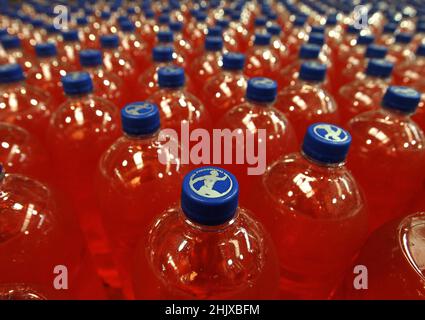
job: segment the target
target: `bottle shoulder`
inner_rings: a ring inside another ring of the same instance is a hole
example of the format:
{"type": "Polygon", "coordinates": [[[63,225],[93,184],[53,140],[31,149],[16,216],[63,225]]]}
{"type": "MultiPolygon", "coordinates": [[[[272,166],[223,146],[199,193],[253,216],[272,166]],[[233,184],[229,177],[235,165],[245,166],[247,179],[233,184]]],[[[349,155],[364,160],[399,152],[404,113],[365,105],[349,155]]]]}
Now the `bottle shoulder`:
{"type": "Polygon", "coordinates": [[[262,226],[251,217],[247,210],[239,208],[236,218],[233,222],[224,228],[219,230],[212,228],[208,230],[199,229],[191,225],[185,220],[180,208],[170,208],[156,220],[150,230],[146,247],[141,248],[151,269],[158,278],[172,290],[184,290],[183,294],[197,296],[196,288],[207,296],[220,290],[220,294],[224,295],[228,292],[233,292],[250,286],[259,278],[265,267],[266,261],[270,257],[271,243],[262,226]]]}
{"type": "Polygon", "coordinates": [[[351,217],[365,210],[365,205],[364,198],[355,179],[351,173],[344,165],[334,166],[328,166],[317,164],[307,159],[301,153],[294,153],[286,156],[269,167],[262,180],[262,186],[265,191],[265,197],[272,200],[278,209],[286,212],[290,212],[316,219],[341,219],[351,217]]]}

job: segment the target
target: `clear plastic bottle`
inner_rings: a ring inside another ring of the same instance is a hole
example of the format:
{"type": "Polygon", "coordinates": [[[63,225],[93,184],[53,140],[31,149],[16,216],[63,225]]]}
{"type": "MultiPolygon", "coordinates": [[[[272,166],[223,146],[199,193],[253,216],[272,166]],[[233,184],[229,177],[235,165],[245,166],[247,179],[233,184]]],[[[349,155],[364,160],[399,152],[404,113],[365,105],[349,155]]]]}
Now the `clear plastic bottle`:
{"type": "Polygon", "coordinates": [[[157,105],[161,116],[161,124],[163,128],[170,128],[180,132],[182,123],[188,123],[190,131],[199,128],[210,129],[211,125],[211,120],[208,112],[200,100],[195,96],[187,91],[185,87],[185,74],[183,68],[175,66],[166,66],[158,69],[158,82],[160,90],[152,94],[147,100],[157,105]]]}
{"type": "Polygon", "coordinates": [[[275,252],[269,236],[248,210],[238,207],[238,182],[231,173],[217,167],[202,167],[189,172],[183,181],[180,206],[172,207],[156,217],[148,233],[141,240],[136,255],[136,264],[134,275],[134,284],[137,299],[272,299],[277,297],[278,273],[275,252]]]}
{"type": "Polygon", "coordinates": [[[279,256],[281,278],[280,283],[281,299],[328,299],[339,284],[346,270],[367,237],[367,214],[365,200],[355,179],[345,165],[346,156],[352,139],[347,131],[332,124],[316,123],[309,127],[305,136],[301,151],[287,155],[270,166],[267,170],[255,194],[255,199],[251,196],[250,208],[259,214],[258,218],[266,227],[273,239],[279,256]]]}
{"type": "Polygon", "coordinates": [[[5,35],[0,38],[1,44],[5,53],[0,56],[0,60],[3,64],[12,63],[16,63],[20,64],[25,72],[27,72],[35,68],[37,64],[33,58],[25,54],[22,48],[21,41],[18,36],[10,35],[5,35]]]}
{"type": "Polygon", "coordinates": [[[211,78],[205,83],[201,98],[210,114],[214,124],[218,122],[227,111],[238,105],[242,104],[245,100],[248,78],[243,73],[245,62],[245,57],[243,54],[232,52],[234,53],[227,53],[223,55],[223,61],[222,72],[211,78]]]}
{"type": "Polygon", "coordinates": [[[348,124],[347,128],[353,136],[353,146],[348,165],[364,190],[370,211],[370,229],[373,230],[390,220],[407,214],[414,196],[422,188],[425,172],[422,167],[425,160],[425,137],[418,125],[411,120],[410,115],[414,113],[420,99],[419,93],[408,87],[391,86],[387,90],[382,100],[382,109],[362,113],[352,119],[348,124]],[[395,189],[394,182],[398,185],[395,189]]]}
{"type": "Polygon", "coordinates": [[[96,169],[101,156],[104,152],[120,135],[119,110],[111,103],[99,97],[93,95],[93,85],[90,76],[87,72],[75,72],[67,75],[62,80],[64,90],[68,97],[67,101],[60,106],[53,114],[48,128],[49,150],[52,156],[53,168],[56,175],[57,184],[64,190],[71,204],[75,206],[74,211],[79,221],[80,226],[84,233],[90,250],[94,257],[99,272],[106,282],[113,287],[120,285],[116,282],[116,272],[112,266],[108,264],[108,258],[110,251],[102,225],[93,186],[96,169]]]}
{"type": "Polygon", "coordinates": [[[278,93],[275,105],[276,109],[282,112],[293,126],[297,137],[298,141],[302,140],[308,127],[312,124],[318,122],[325,122],[338,124],[340,119],[337,105],[335,101],[328,91],[323,86],[326,76],[327,66],[314,61],[303,62],[300,68],[298,80],[293,86],[287,87],[282,90],[278,93]]]}
{"type": "Polygon", "coordinates": [[[17,64],[0,65],[0,104],[3,108],[0,108],[0,121],[6,122],[20,126],[27,130],[33,135],[37,137],[41,143],[45,141],[46,130],[53,108],[48,96],[44,92],[26,84],[24,74],[22,68],[17,64]]]}
{"type": "Polygon", "coordinates": [[[79,55],[80,63],[84,71],[88,72],[91,76],[94,88],[94,94],[113,103],[117,107],[122,105],[126,95],[128,94],[122,80],[115,74],[106,70],[103,64],[103,59],[102,52],[99,50],[90,49],[80,51],[79,55]]]}
{"type": "Polygon", "coordinates": [[[345,124],[355,116],[363,112],[373,110],[379,108],[383,96],[390,83],[393,64],[387,60],[371,59],[368,64],[365,73],[359,74],[360,79],[357,79],[350,83],[341,87],[337,96],[337,100],[341,115],[341,121],[345,124]]]}
{"type": "Polygon", "coordinates": [[[168,153],[165,143],[159,138],[160,121],[158,108],[154,104],[143,102],[134,102],[121,110],[121,118],[124,135],[117,140],[113,144],[103,155],[100,161],[96,187],[104,224],[109,237],[114,257],[124,284],[124,291],[127,298],[134,298],[131,279],[133,264],[133,256],[139,239],[147,234],[149,226],[155,216],[177,201],[179,197],[179,186],[183,177],[184,166],[181,165],[178,155],[168,153]],[[165,161],[161,162],[158,157],[161,153],[165,161]],[[143,207],[140,206],[140,200],[144,203],[143,207]]]}
{"type": "Polygon", "coordinates": [[[27,79],[27,83],[32,86],[41,89],[50,96],[52,106],[55,110],[66,99],[62,89],[61,80],[62,76],[65,76],[67,72],[67,67],[70,64],[62,64],[59,59],[57,49],[54,43],[50,42],[36,44],[35,48],[37,59],[37,68],[34,69],[28,72],[27,79]]]}
{"type": "Polygon", "coordinates": [[[255,38],[253,47],[248,50],[246,56],[246,62],[245,73],[249,78],[258,77],[268,77],[273,79],[275,78],[280,66],[278,57],[271,47],[271,35],[267,33],[260,34],[255,34],[255,38]]]}
{"type": "Polygon", "coordinates": [[[2,275],[1,284],[22,283],[31,283],[42,289],[50,299],[104,299],[105,295],[100,282],[92,266],[90,258],[79,229],[66,207],[62,207],[53,194],[45,185],[24,176],[6,173],[0,164],[0,207],[2,213],[0,219],[1,242],[0,271],[2,275]],[[63,270],[67,270],[68,290],[55,289],[55,271],[58,266],[63,270]]]}
{"type": "Polygon", "coordinates": [[[347,276],[342,286],[340,298],[355,300],[423,300],[425,296],[424,284],[425,280],[425,274],[423,260],[423,249],[425,245],[423,235],[425,231],[425,212],[420,212],[408,216],[402,219],[397,219],[390,222],[373,233],[369,238],[359,256],[354,263],[354,266],[359,265],[367,267],[367,274],[369,279],[374,279],[374,281],[368,281],[368,285],[367,289],[359,290],[354,288],[353,284],[355,280],[352,273],[347,276]]]}

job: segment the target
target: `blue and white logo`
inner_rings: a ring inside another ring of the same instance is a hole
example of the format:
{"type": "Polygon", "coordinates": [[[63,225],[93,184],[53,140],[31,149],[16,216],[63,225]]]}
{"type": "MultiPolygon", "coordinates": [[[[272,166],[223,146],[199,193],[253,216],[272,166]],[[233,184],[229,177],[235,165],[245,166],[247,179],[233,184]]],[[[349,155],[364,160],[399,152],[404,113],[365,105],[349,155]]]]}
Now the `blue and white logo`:
{"type": "Polygon", "coordinates": [[[272,80],[268,78],[258,77],[260,78],[255,78],[251,80],[254,85],[257,86],[265,88],[273,87],[275,84],[276,83],[272,80]]]}
{"type": "Polygon", "coordinates": [[[198,195],[203,197],[210,198],[216,198],[223,197],[231,191],[233,186],[233,182],[229,175],[223,170],[216,168],[206,168],[195,171],[191,176],[189,180],[189,185],[191,190],[198,195]]]}
{"type": "Polygon", "coordinates": [[[346,141],[350,138],[347,132],[341,128],[337,126],[329,124],[317,124],[313,129],[314,133],[320,137],[328,141],[330,141],[336,143],[341,143],[346,141]]]}
{"type": "Polygon", "coordinates": [[[394,86],[393,88],[393,92],[400,95],[407,97],[415,97],[419,94],[415,90],[409,87],[398,86],[394,86]]]}
{"type": "Polygon", "coordinates": [[[142,103],[140,104],[131,104],[126,107],[125,108],[125,112],[130,115],[137,116],[147,115],[153,112],[154,111],[154,107],[152,104],[146,103],[142,103]]]}

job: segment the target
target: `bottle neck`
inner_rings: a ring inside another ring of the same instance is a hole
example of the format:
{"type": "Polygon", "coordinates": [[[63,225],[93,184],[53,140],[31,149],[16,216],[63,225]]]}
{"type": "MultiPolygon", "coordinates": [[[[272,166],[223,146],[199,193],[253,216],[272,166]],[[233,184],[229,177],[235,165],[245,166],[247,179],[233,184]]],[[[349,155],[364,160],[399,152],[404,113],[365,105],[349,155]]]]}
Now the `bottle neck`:
{"type": "Polygon", "coordinates": [[[185,225],[197,231],[204,232],[222,232],[234,225],[238,218],[239,213],[237,209],[233,218],[222,224],[213,226],[203,225],[191,220],[185,215],[183,211],[181,211],[180,217],[185,225]]]}
{"type": "Polygon", "coordinates": [[[330,163],[322,162],[312,158],[306,154],[301,150],[301,154],[308,162],[317,166],[329,169],[333,169],[340,168],[345,166],[345,160],[344,162],[334,163],[330,163]]]}
{"type": "Polygon", "coordinates": [[[266,101],[260,101],[249,99],[251,98],[246,97],[247,101],[252,105],[256,107],[265,108],[269,108],[273,106],[274,102],[275,101],[269,102],[271,101],[264,102],[266,101]]]}
{"type": "Polygon", "coordinates": [[[160,128],[158,128],[155,132],[151,133],[143,134],[131,134],[124,132],[124,137],[130,140],[144,140],[155,139],[158,137],[160,130],[160,128]]]}
{"type": "Polygon", "coordinates": [[[382,105],[382,108],[385,112],[390,114],[395,117],[400,118],[405,118],[406,120],[410,119],[411,115],[412,115],[416,112],[407,112],[399,110],[394,109],[390,107],[385,107],[387,106],[382,105]]]}

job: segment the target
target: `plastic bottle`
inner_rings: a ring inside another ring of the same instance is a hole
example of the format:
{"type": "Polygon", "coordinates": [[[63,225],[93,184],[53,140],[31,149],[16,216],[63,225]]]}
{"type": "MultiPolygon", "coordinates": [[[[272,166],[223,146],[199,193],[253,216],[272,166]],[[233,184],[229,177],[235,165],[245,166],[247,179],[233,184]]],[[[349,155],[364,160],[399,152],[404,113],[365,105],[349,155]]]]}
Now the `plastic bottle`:
{"type": "Polygon", "coordinates": [[[22,68],[17,64],[0,65],[0,103],[3,107],[0,110],[0,121],[6,122],[17,125],[24,128],[39,139],[43,143],[45,140],[46,129],[52,112],[52,106],[47,95],[43,92],[33,87],[26,84],[22,68]]]}
{"type": "Polygon", "coordinates": [[[362,289],[358,289],[354,288],[355,279],[353,277],[357,275],[351,271],[347,276],[342,287],[342,295],[337,297],[346,299],[359,300],[423,300],[425,293],[423,284],[425,280],[424,268],[422,256],[424,245],[425,245],[423,235],[425,228],[425,213],[421,212],[407,216],[403,219],[397,219],[390,222],[373,233],[369,238],[359,256],[354,263],[354,266],[367,266],[367,278],[375,280],[367,282],[367,289],[363,289],[365,284],[362,280],[362,289]]]}
{"type": "Polygon", "coordinates": [[[121,44],[125,51],[132,57],[136,64],[138,70],[141,71],[145,69],[148,65],[149,61],[147,60],[148,56],[149,49],[135,32],[135,28],[134,23],[127,19],[119,21],[119,25],[121,32],[120,34],[121,44]]]}
{"type": "Polygon", "coordinates": [[[94,177],[99,160],[104,151],[118,138],[120,131],[118,109],[111,103],[99,97],[93,95],[93,85],[90,76],[87,72],[75,72],[67,75],[62,80],[64,90],[69,99],[59,107],[52,116],[48,129],[49,147],[56,175],[57,184],[64,190],[71,203],[75,206],[74,211],[79,221],[80,226],[84,233],[91,252],[94,256],[98,271],[107,283],[113,287],[120,285],[114,281],[116,275],[112,266],[106,265],[108,255],[110,252],[102,226],[101,220],[93,187],[94,177]]]}
{"type": "Polygon", "coordinates": [[[68,63],[67,70],[72,71],[76,71],[79,62],[78,55],[79,51],[81,51],[81,44],[79,36],[78,30],[74,29],[70,29],[62,32],[63,44],[63,54],[60,58],[62,64],[68,63]]]}
{"type": "Polygon", "coordinates": [[[345,124],[355,116],[363,112],[373,110],[379,108],[383,96],[390,83],[391,78],[391,73],[393,69],[393,64],[386,60],[374,59],[370,60],[364,73],[359,75],[359,79],[356,80],[341,87],[337,96],[338,106],[340,107],[341,121],[345,124]]]}
{"type": "Polygon", "coordinates": [[[281,299],[326,299],[330,297],[366,238],[367,232],[367,214],[365,201],[357,183],[345,165],[346,156],[352,139],[347,131],[332,124],[316,123],[308,128],[300,152],[287,155],[270,166],[264,175],[261,183],[256,190],[255,202],[252,196],[249,208],[261,210],[258,216],[270,233],[277,249],[280,263],[280,279],[281,299]]]}
{"type": "Polygon", "coordinates": [[[28,72],[27,83],[32,86],[40,89],[50,96],[52,106],[55,110],[65,99],[61,83],[61,78],[67,74],[68,66],[73,67],[68,64],[62,64],[58,58],[58,53],[55,44],[50,42],[37,44],[35,47],[38,67],[28,72]]]}
{"type": "Polygon", "coordinates": [[[323,84],[326,76],[327,66],[314,61],[303,62],[300,68],[298,80],[293,86],[287,87],[280,91],[277,96],[275,107],[285,115],[294,128],[298,141],[302,140],[308,127],[313,123],[320,122],[339,123],[339,113],[337,105],[335,101],[328,91],[324,88],[323,84]]]}
{"type": "Polygon", "coordinates": [[[4,55],[0,56],[0,60],[3,64],[12,63],[16,63],[20,64],[25,72],[27,72],[32,69],[36,68],[36,63],[33,58],[25,54],[22,48],[21,41],[18,36],[9,35],[5,35],[0,38],[1,44],[4,50],[4,55]]]}
{"type": "Polygon", "coordinates": [[[209,37],[209,36],[205,38],[205,50],[204,54],[199,57],[190,65],[189,74],[196,92],[202,92],[203,85],[205,84],[207,80],[211,78],[220,72],[221,67],[222,63],[222,58],[223,40],[219,37],[209,37]]]}
{"type": "Polygon", "coordinates": [[[99,280],[91,264],[90,258],[79,229],[67,210],[56,201],[53,193],[45,185],[24,176],[6,173],[0,164],[0,202],[2,210],[0,229],[2,236],[1,240],[0,271],[2,275],[1,283],[31,283],[41,288],[50,299],[101,299],[105,296],[99,280]],[[69,283],[68,290],[55,288],[55,284],[63,287],[64,283],[60,284],[55,280],[58,271],[63,273],[66,268],[69,283]]]}
{"type": "Polygon", "coordinates": [[[245,55],[238,53],[227,53],[223,55],[223,61],[222,72],[211,78],[207,81],[203,89],[202,99],[213,120],[213,124],[219,121],[226,112],[236,106],[242,104],[245,100],[245,96],[248,79],[243,73],[245,62],[245,55]]]}
{"type": "Polygon", "coordinates": [[[186,69],[187,67],[187,57],[183,55],[183,54],[180,50],[180,46],[175,47],[174,44],[175,42],[173,33],[169,30],[162,30],[157,33],[158,43],[159,46],[169,46],[173,48],[173,55],[174,63],[186,69]]]}
{"type": "Polygon", "coordinates": [[[123,85],[123,81],[115,74],[104,69],[102,52],[98,50],[89,49],[91,50],[83,50],[79,52],[80,63],[83,68],[83,70],[88,72],[92,79],[94,90],[94,94],[113,103],[116,106],[121,106],[127,95],[129,94],[123,85]]]}
{"type": "Polygon", "coordinates": [[[246,62],[245,73],[249,78],[258,77],[268,77],[274,79],[279,69],[279,60],[276,54],[272,51],[271,46],[271,35],[267,33],[261,34],[255,34],[254,46],[250,48],[247,52],[246,57],[246,62]]]}
{"type": "Polygon", "coordinates": [[[158,69],[158,83],[160,89],[151,95],[148,100],[158,106],[161,117],[161,123],[163,128],[170,128],[180,132],[182,123],[188,123],[190,131],[199,128],[209,129],[211,126],[211,120],[208,112],[200,100],[192,94],[186,91],[185,84],[185,74],[183,68],[175,66],[166,66],[158,69]]]}
{"type": "Polygon", "coordinates": [[[139,239],[147,234],[149,226],[155,216],[177,201],[179,197],[179,186],[182,180],[184,167],[180,165],[179,155],[169,154],[165,145],[165,141],[161,141],[159,136],[160,124],[159,112],[156,105],[145,102],[134,102],[121,110],[121,118],[124,135],[117,140],[102,156],[98,169],[97,190],[99,202],[102,209],[102,218],[110,240],[115,260],[123,280],[126,297],[134,298],[131,279],[133,264],[132,258],[139,239]],[[160,152],[166,161],[161,162],[158,155],[160,152]],[[140,200],[145,204],[141,208],[140,200]],[[115,214],[120,211],[120,215],[115,214]]]}
{"type": "Polygon", "coordinates": [[[278,279],[277,265],[274,250],[269,237],[261,225],[254,219],[249,211],[238,206],[238,182],[232,174],[218,167],[202,167],[189,172],[183,181],[181,196],[181,205],[169,209],[158,215],[152,224],[149,232],[140,242],[136,255],[136,263],[134,278],[136,298],[144,299],[276,299],[278,279]]]}
{"type": "Polygon", "coordinates": [[[425,77],[425,44],[422,44],[417,47],[415,54],[415,59],[406,61],[395,66],[394,73],[394,83],[398,85],[409,86],[414,86],[415,83],[422,81],[425,77]]]}
{"type": "Polygon", "coordinates": [[[414,113],[420,99],[419,93],[408,87],[389,86],[382,100],[382,109],[363,113],[353,118],[348,124],[348,129],[353,137],[353,143],[349,166],[365,192],[370,212],[370,229],[373,230],[390,220],[408,214],[407,211],[416,192],[421,189],[425,173],[423,166],[425,159],[425,139],[423,133],[416,123],[410,119],[410,115],[414,113]],[[393,187],[396,181],[397,188],[393,187]]]}
{"type": "Polygon", "coordinates": [[[159,89],[157,73],[159,68],[167,66],[173,65],[173,48],[166,46],[156,46],[152,51],[152,56],[153,64],[143,72],[140,76],[137,81],[139,89],[137,96],[139,101],[145,100],[155,92],[159,89]]]}
{"type": "Polygon", "coordinates": [[[394,44],[390,47],[388,52],[387,59],[397,65],[410,60],[414,60],[414,53],[410,45],[413,38],[413,34],[404,32],[400,32],[396,34],[394,44]]]}
{"type": "Polygon", "coordinates": [[[241,199],[242,203],[245,199],[247,193],[257,181],[265,169],[265,165],[269,165],[285,154],[295,151],[298,146],[294,129],[283,113],[277,110],[275,102],[277,93],[277,85],[273,80],[266,78],[253,78],[248,81],[246,93],[246,100],[243,104],[236,106],[228,111],[219,122],[218,127],[242,134],[247,141],[236,139],[236,144],[233,148],[232,157],[233,160],[229,167],[235,174],[243,187],[241,199]],[[249,166],[246,162],[238,163],[236,156],[239,147],[243,147],[248,153],[248,143],[254,143],[258,157],[258,170],[257,174],[253,174],[247,170],[249,166]]]}

